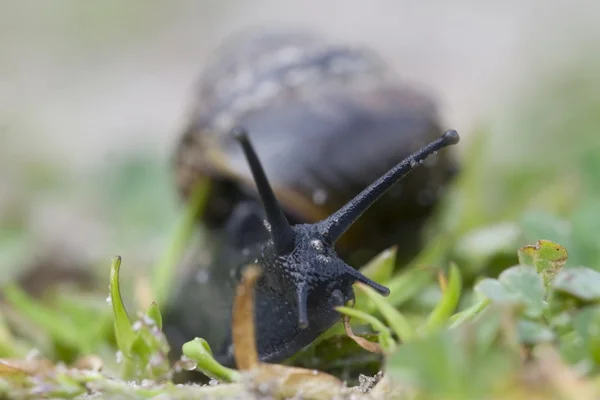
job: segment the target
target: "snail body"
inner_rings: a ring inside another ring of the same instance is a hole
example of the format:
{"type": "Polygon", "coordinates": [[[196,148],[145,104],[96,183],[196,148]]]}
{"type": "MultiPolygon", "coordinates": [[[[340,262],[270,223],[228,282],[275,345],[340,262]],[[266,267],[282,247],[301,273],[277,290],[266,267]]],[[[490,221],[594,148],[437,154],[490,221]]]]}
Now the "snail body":
{"type": "MultiPolygon", "coordinates": [[[[165,330],[175,351],[184,342],[198,336],[207,339],[219,361],[226,365],[233,365],[231,342],[231,310],[235,286],[245,265],[257,262],[266,270],[256,289],[256,310],[257,348],[262,361],[282,361],[310,343],[340,318],[333,306],[344,304],[353,298],[352,284],[359,279],[385,294],[387,290],[363,276],[343,260],[365,258],[399,242],[409,248],[416,245],[417,233],[455,169],[449,157],[441,153],[425,162],[400,184],[391,184],[381,193],[375,206],[366,208],[334,240],[325,237],[317,228],[348,207],[365,188],[397,166],[399,161],[441,135],[435,103],[426,94],[399,82],[380,58],[369,50],[328,43],[320,37],[301,31],[258,31],[234,37],[221,48],[206,68],[198,88],[198,98],[191,121],[183,135],[176,153],[177,182],[183,197],[187,197],[200,177],[211,178],[211,193],[202,219],[215,245],[209,264],[197,267],[203,279],[186,278],[165,313],[165,330]],[[278,248],[274,226],[287,226],[294,234],[293,246],[278,248]],[[242,133],[230,134],[239,125],[251,133],[252,146],[242,133]],[[280,215],[276,224],[268,212],[276,209],[280,215]]],[[[443,144],[452,144],[449,135],[443,144]]]]}

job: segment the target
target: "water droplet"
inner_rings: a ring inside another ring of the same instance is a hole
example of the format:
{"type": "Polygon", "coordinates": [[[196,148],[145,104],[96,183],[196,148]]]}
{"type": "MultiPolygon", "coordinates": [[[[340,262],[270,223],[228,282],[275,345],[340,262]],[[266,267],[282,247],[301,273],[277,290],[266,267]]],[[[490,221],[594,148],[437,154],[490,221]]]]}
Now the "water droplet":
{"type": "Polygon", "coordinates": [[[216,379],[211,379],[208,384],[211,386],[215,386],[219,384],[219,381],[215,380],[216,379]]]}
{"type": "Polygon", "coordinates": [[[132,326],[133,331],[135,332],[139,331],[142,327],[142,325],[141,321],[136,321],[132,326]]]}
{"type": "Polygon", "coordinates": [[[417,166],[419,164],[416,161],[411,159],[410,163],[410,167],[413,168],[417,166]]]}
{"type": "Polygon", "coordinates": [[[164,359],[160,354],[155,354],[150,358],[149,363],[152,366],[158,366],[162,365],[165,360],[164,359]]]}
{"type": "Polygon", "coordinates": [[[180,358],[179,362],[176,364],[179,369],[180,370],[184,370],[191,371],[196,369],[197,367],[197,363],[193,360],[184,355],[183,354],[180,358]]]}
{"type": "Polygon", "coordinates": [[[112,299],[110,295],[106,298],[106,302],[110,305],[112,305],[112,299]]]}
{"type": "Polygon", "coordinates": [[[151,318],[147,315],[144,314],[143,317],[143,323],[148,326],[152,326],[156,325],[156,322],[151,318]]]}

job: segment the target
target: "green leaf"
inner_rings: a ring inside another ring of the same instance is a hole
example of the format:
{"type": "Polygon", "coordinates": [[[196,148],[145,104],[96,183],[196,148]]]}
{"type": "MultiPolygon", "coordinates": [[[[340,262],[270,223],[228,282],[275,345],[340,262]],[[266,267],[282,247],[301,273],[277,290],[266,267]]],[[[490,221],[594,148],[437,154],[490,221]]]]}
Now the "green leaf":
{"type": "Polygon", "coordinates": [[[209,377],[221,381],[232,382],[236,382],[240,380],[241,376],[238,371],[224,367],[215,360],[211,349],[207,342],[203,339],[199,338],[195,338],[195,339],[183,345],[182,350],[184,355],[197,363],[196,368],[209,377]]]}
{"type": "Polygon", "coordinates": [[[595,363],[600,365],[600,306],[592,306],[582,309],[574,318],[574,328],[586,348],[588,357],[595,363]]]}
{"type": "Polygon", "coordinates": [[[582,365],[582,361],[589,363],[589,353],[586,346],[579,333],[575,331],[572,331],[561,336],[558,345],[560,353],[564,360],[570,364],[577,364],[582,365]]]}
{"type": "Polygon", "coordinates": [[[543,324],[528,320],[522,319],[517,322],[517,330],[519,335],[520,343],[529,344],[537,344],[545,342],[550,342],[555,339],[555,335],[553,331],[543,324]]]}
{"type": "MultiPolygon", "coordinates": [[[[392,275],[395,265],[397,250],[396,246],[383,251],[374,258],[362,268],[360,270],[364,275],[375,281],[383,284],[389,281],[392,275]]],[[[355,300],[355,308],[371,313],[375,312],[374,303],[367,301],[368,298],[365,293],[361,291],[356,293],[355,300]]]]}
{"type": "Polygon", "coordinates": [[[387,374],[399,384],[405,386],[432,392],[439,395],[445,394],[451,399],[455,391],[460,391],[461,380],[452,364],[453,360],[457,359],[452,348],[449,344],[450,339],[439,332],[426,338],[422,338],[402,345],[388,360],[386,368],[387,374]]]}
{"type": "Polygon", "coordinates": [[[132,342],[129,350],[129,354],[140,360],[137,366],[138,371],[143,368],[149,361],[153,351],[146,339],[141,331],[138,331],[135,336],[132,342]]]}
{"type": "Polygon", "coordinates": [[[111,303],[113,311],[115,334],[116,341],[119,349],[125,357],[130,358],[132,357],[131,349],[134,341],[136,339],[132,324],[122,300],[119,283],[119,273],[121,262],[121,256],[117,256],[112,259],[109,288],[111,303]]]}
{"type": "Polygon", "coordinates": [[[450,318],[450,327],[455,328],[459,326],[468,321],[472,320],[477,316],[487,307],[490,302],[490,299],[484,297],[471,306],[462,311],[455,314],[450,318]]]}
{"type": "Polygon", "coordinates": [[[396,307],[400,306],[413,298],[423,291],[431,282],[434,276],[434,270],[431,268],[424,268],[420,266],[414,266],[404,270],[392,279],[387,285],[390,290],[390,294],[387,299],[388,303],[396,307]]]}
{"type": "Polygon", "coordinates": [[[161,329],[162,331],[162,316],[160,310],[158,306],[155,302],[152,302],[147,312],[147,316],[152,319],[160,331],[161,329]]]}
{"type": "Polygon", "coordinates": [[[418,338],[399,347],[395,353],[388,357],[385,368],[389,377],[402,387],[420,390],[417,398],[446,399],[474,399],[487,397],[499,378],[510,371],[517,359],[514,354],[506,350],[498,339],[501,326],[499,314],[487,312],[475,322],[471,322],[452,330],[439,330],[430,335],[418,338]]]}
{"type": "Polygon", "coordinates": [[[426,328],[427,332],[432,332],[442,327],[450,318],[454,312],[458,304],[461,294],[462,284],[462,280],[460,272],[456,264],[452,263],[450,267],[448,286],[444,292],[441,300],[428,317],[426,324],[426,328]]]}
{"type": "Polygon", "coordinates": [[[523,302],[519,295],[508,290],[496,279],[486,278],[477,283],[474,289],[477,292],[482,294],[486,298],[497,304],[506,305],[514,305],[523,304],[523,302]]]}
{"type": "Polygon", "coordinates": [[[397,253],[397,248],[396,246],[383,251],[359,270],[359,271],[369,278],[377,282],[387,282],[391,278],[395,265],[397,253]]]}
{"type": "Polygon", "coordinates": [[[167,378],[170,370],[170,366],[168,358],[168,353],[170,349],[165,336],[160,329],[155,319],[161,320],[160,314],[157,315],[157,307],[155,304],[150,306],[146,314],[140,314],[139,319],[132,325],[135,333],[135,337],[131,345],[130,352],[132,356],[131,359],[126,359],[124,364],[124,374],[127,379],[143,380],[144,379],[163,380],[167,378]],[[154,318],[149,315],[154,313],[154,318]]]}
{"type": "Polygon", "coordinates": [[[444,234],[440,234],[428,241],[427,246],[412,260],[409,265],[402,269],[389,281],[387,285],[390,290],[390,294],[387,299],[388,303],[395,307],[398,307],[414,298],[424,290],[427,286],[431,284],[435,274],[435,269],[429,266],[436,264],[445,257],[452,243],[449,236],[444,234]]]}
{"type": "Polygon", "coordinates": [[[553,281],[552,288],[560,292],[566,293],[581,300],[590,302],[600,300],[600,273],[587,267],[574,267],[562,270],[561,270],[553,281]]]}
{"type": "Polygon", "coordinates": [[[556,243],[546,240],[540,240],[534,245],[530,245],[523,247],[518,251],[519,263],[522,265],[534,266],[539,274],[543,277],[545,286],[548,287],[556,275],[562,268],[566,262],[568,257],[567,250],[562,246],[556,243]]]}
{"type": "Polygon", "coordinates": [[[405,317],[397,309],[392,306],[379,294],[369,286],[362,284],[357,284],[357,286],[375,305],[376,309],[383,315],[393,332],[404,342],[411,340],[416,335],[415,331],[405,317]]]}
{"type": "Polygon", "coordinates": [[[502,272],[498,279],[502,284],[506,288],[510,291],[519,295],[524,301],[526,305],[525,314],[531,318],[540,318],[543,314],[545,307],[544,299],[545,293],[542,279],[532,267],[522,266],[514,266],[502,272]]]}
{"type": "Polygon", "coordinates": [[[380,332],[387,331],[388,329],[380,320],[373,316],[362,311],[349,307],[344,306],[340,306],[335,309],[342,314],[346,315],[353,318],[356,318],[371,325],[371,326],[375,331],[380,332]]]}
{"type": "Polygon", "coordinates": [[[567,248],[571,249],[573,245],[572,234],[569,223],[570,222],[559,217],[536,209],[537,210],[528,211],[523,214],[520,219],[520,225],[524,232],[524,238],[527,243],[535,241],[542,237],[557,243],[560,243],[567,248]]]}
{"type": "Polygon", "coordinates": [[[546,307],[544,300],[544,288],[542,278],[536,272],[534,267],[524,266],[514,266],[502,272],[497,280],[491,279],[485,279],[481,281],[475,286],[475,290],[482,294],[493,302],[498,304],[511,305],[520,305],[524,306],[524,311],[527,316],[534,319],[541,318],[546,307]]]}

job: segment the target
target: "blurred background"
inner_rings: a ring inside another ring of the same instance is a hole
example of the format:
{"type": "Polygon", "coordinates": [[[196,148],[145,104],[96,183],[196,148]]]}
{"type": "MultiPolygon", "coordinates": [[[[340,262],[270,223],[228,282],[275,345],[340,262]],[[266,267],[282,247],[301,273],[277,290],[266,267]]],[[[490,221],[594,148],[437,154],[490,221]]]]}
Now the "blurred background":
{"type": "MultiPolygon", "coordinates": [[[[109,258],[119,253],[127,266],[124,272],[150,268],[164,251],[180,211],[171,165],[173,150],[189,110],[193,87],[209,54],[226,36],[248,27],[273,24],[311,28],[341,42],[367,45],[378,51],[404,79],[427,85],[438,97],[446,127],[458,130],[463,138],[459,151],[466,167],[449,208],[462,210],[449,214],[444,223],[466,237],[462,248],[482,248],[489,236],[473,241],[469,233],[490,228],[494,239],[507,237],[506,223],[515,223],[529,241],[544,238],[560,241],[570,250],[570,261],[600,268],[600,179],[600,52],[600,3],[593,1],[525,1],[481,2],[473,0],[445,1],[350,1],[278,2],[273,0],[239,1],[118,1],[85,2],[70,0],[41,2],[0,0],[0,269],[2,282],[50,263],[99,265],[101,278],[108,277],[109,258]]],[[[480,262],[479,254],[463,257],[465,264],[480,262]]],[[[509,251],[516,253],[516,243],[510,242],[509,251]]]]}

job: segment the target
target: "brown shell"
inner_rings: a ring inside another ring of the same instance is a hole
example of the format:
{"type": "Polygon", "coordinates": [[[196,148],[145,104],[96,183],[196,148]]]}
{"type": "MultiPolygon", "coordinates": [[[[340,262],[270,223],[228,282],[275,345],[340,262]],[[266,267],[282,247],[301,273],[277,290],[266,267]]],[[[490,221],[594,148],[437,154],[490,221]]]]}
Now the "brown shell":
{"type": "MultiPolygon", "coordinates": [[[[336,44],[310,33],[299,30],[258,30],[246,31],[230,38],[207,65],[200,80],[190,122],[181,139],[176,154],[178,185],[185,198],[199,176],[209,176],[217,183],[207,213],[228,213],[227,199],[233,187],[245,191],[254,191],[252,176],[238,144],[228,135],[233,126],[240,125],[248,130],[259,157],[282,205],[297,221],[314,222],[332,213],[410,153],[442,134],[436,105],[430,94],[398,80],[382,59],[367,49],[336,44]]],[[[431,158],[429,163],[417,169],[390,191],[352,227],[340,242],[340,246],[367,247],[373,250],[369,255],[397,242],[414,242],[416,231],[436,201],[454,169],[453,161],[444,153],[431,158]]]]}

